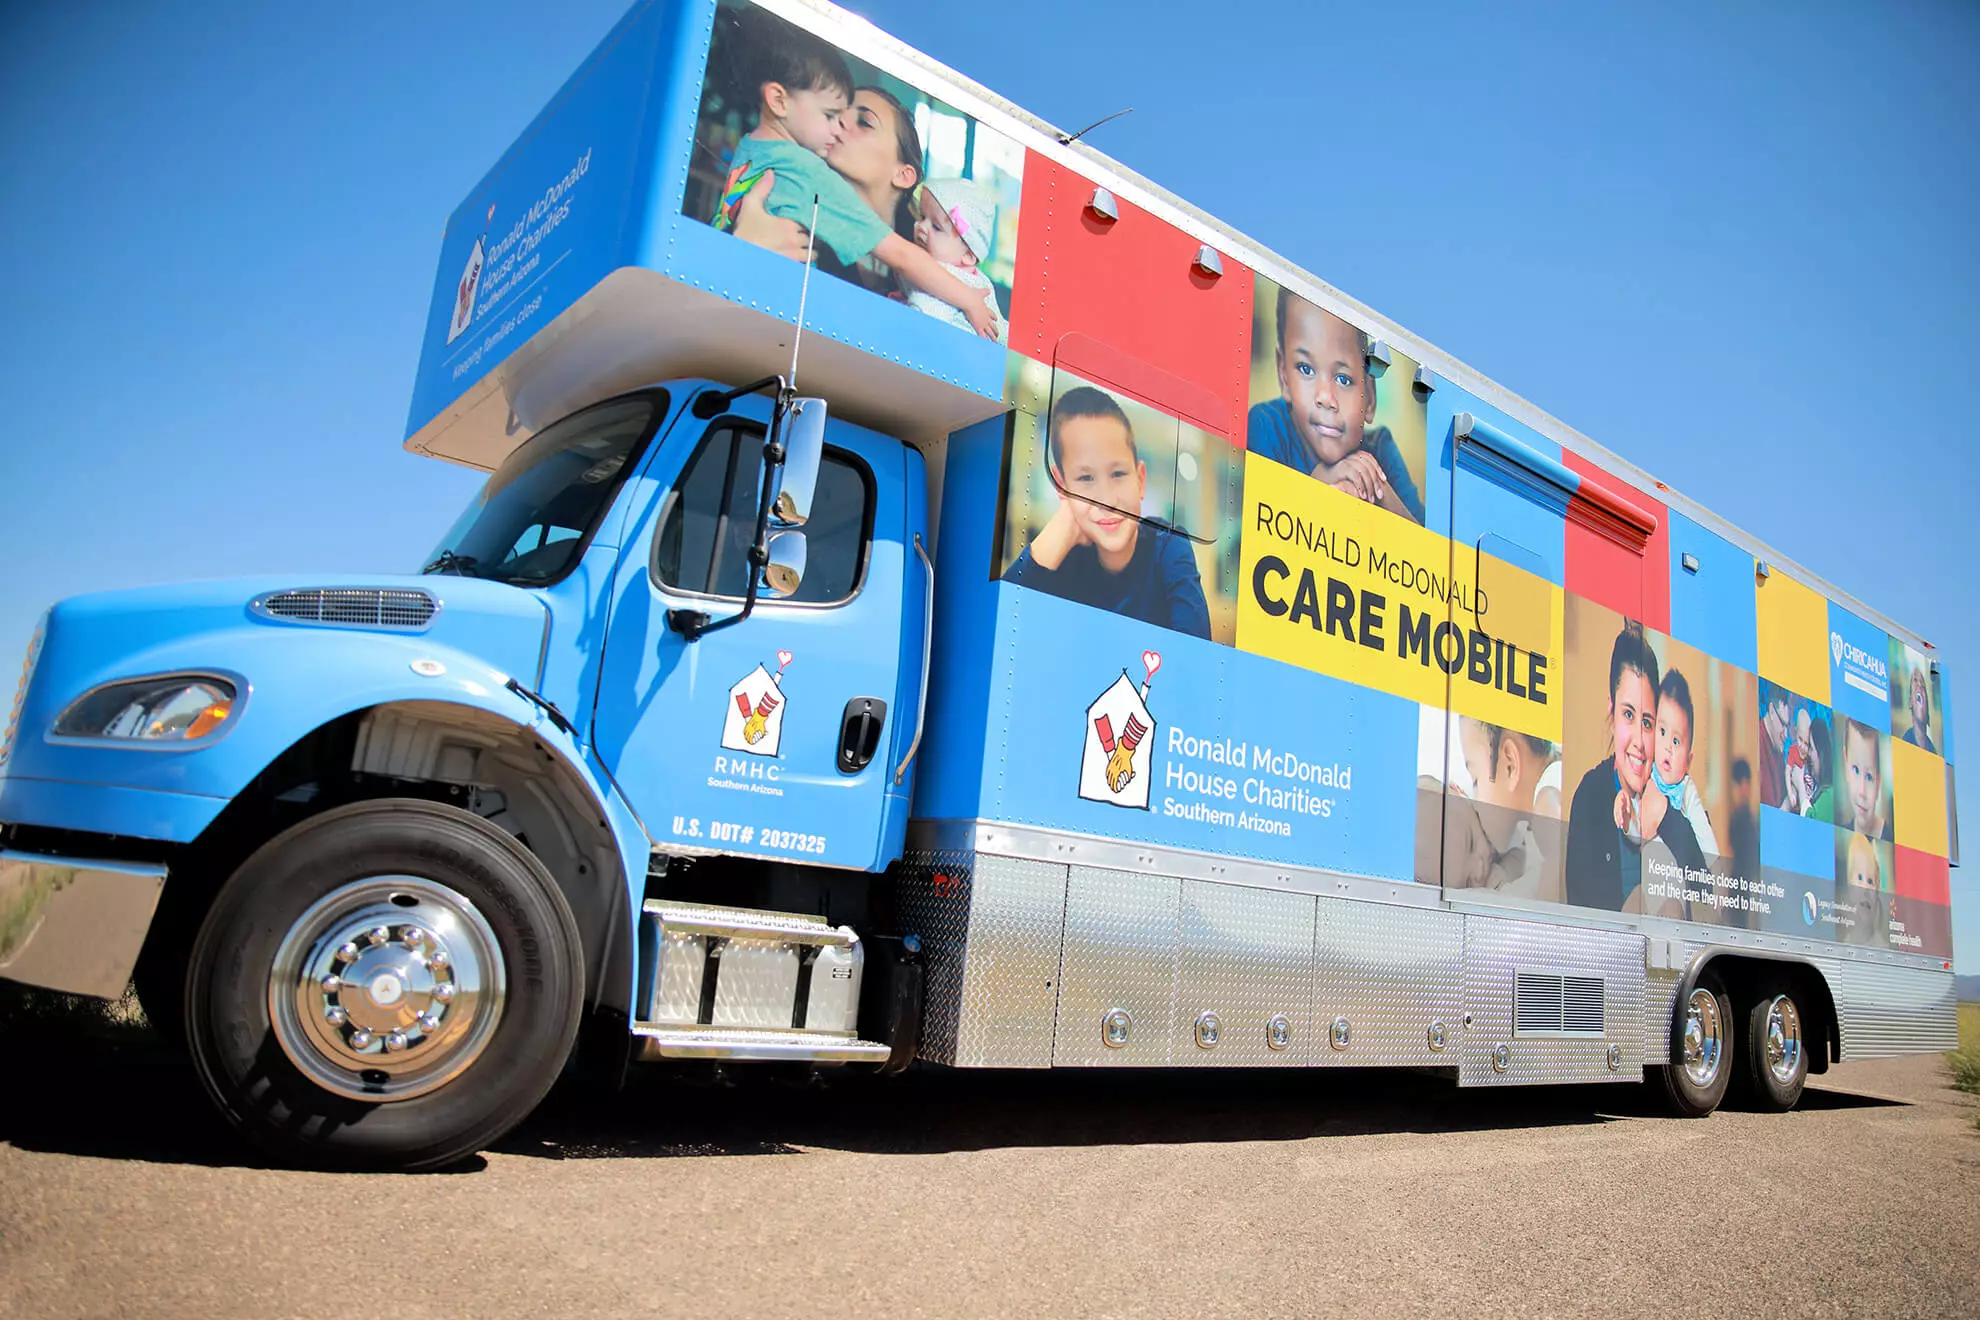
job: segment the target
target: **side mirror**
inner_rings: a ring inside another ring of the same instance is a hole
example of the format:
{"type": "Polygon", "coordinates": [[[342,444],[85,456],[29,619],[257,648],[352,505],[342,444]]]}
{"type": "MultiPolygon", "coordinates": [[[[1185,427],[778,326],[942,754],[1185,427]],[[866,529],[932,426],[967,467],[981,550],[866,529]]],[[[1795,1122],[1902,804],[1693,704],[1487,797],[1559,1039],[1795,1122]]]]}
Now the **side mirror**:
{"type": "Polygon", "coordinates": [[[767,542],[768,559],[762,574],[763,589],[775,598],[787,598],[798,592],[807,563],[806,535],[800,530],[792,529],[774,533],[767,542]]]}
{"type": "Polygon", "coordinates": [[[803,527],[811,516],[821,462],[828,411],[826,401],[819,398],[795,398],[782,422],[779,438],[785,450],[779,490],[772,504],[771,514],[776,524],[789,528],[803,527]]]}

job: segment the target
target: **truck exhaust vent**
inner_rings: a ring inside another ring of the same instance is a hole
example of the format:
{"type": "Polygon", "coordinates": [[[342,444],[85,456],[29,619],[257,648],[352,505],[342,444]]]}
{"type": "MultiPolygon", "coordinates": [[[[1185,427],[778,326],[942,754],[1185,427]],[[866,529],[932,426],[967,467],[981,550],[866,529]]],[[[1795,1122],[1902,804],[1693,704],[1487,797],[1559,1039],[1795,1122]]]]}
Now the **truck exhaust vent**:
{"type": "Polygon", "coordinates": [[[1546,1036],[1601,1037],[1605,1035],[1605,985],[1602,978],[1522,971],[1515,974],[1515,1036],[1546,1036]]]}
{"type": "Polygon", "coordinates": [[[289,622],[345,627],[360,627],[415,631],[426,629],[439,609],[435,598],[424,591],[409,589],[356,588],[318,588],[292,590],[268,594],[253,601],[251,608],[262,615],[289,622]]]}

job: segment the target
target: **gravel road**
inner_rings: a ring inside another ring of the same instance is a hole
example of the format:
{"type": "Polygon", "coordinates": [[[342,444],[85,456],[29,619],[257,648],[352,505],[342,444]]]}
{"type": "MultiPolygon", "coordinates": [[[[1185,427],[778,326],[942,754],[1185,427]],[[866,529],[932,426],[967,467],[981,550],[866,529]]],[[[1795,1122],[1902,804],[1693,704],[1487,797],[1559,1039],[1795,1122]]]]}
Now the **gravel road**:
{"type": "Polygon", "coordinates": [[[1937,1057],[1844,1065],[1818,1080],[1802,1111],[1785,1117],[1729,1112],[1690,1122],[1660,1118],[1635,1086],[1478,1093],[1413,1074],[919,1074],[889,1083],[851,1079],[822,1089],[752,1077],[733,1086],[647,1075],[604,1102],[559,1096],[521,1131],[457,1172],[427,1176],[327,1175],[263,1167],[211,1117],[189,1071],[138,1025],[85,1033],[0,1022],[9,1082],[0,1096],[0,1315],[152,1317],[607,1315],[841,1316],[1780,1315],[1980,1315],[1980,1138],[1973,1101],[1947,1086],[1937,1057]]]}

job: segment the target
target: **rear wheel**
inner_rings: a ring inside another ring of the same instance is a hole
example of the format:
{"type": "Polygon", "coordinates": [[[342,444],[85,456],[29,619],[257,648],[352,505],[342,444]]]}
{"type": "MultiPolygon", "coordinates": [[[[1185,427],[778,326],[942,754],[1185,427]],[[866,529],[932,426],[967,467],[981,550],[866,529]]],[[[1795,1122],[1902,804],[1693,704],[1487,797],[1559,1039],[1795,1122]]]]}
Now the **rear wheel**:
{"type": "Polygon", "coordinates": [[[517,841],[469,813],[425,801],[385,800],[338,809],[289,830],[256,852],[221,889],[192,948],[185,1004],[188,1040],[201,1079],[228,1119],[281,1159],[332,1166],[430,1168],[453,1162],[499,1137],[531,1111],[559,1075],[576,1035],[583,987],[583,961],[576,924],[552,877],[517,841]]]}
{"type": "Polygon", "coordinates": [[[1724,1098],[1732,1075],[1733,1019],[1729,1001],[1717,978],[1708,972],[1701,976],[1688,995],[1674,1026],[1669,1065],[1659,1070],[1656,1084],[1666,1105],[1674,1114],[1684,1117],[1703,1117],[1715,1111],[1724,1098]]]}
{"type": "Polygon", "coordinates": [[[1741,1053],[1743,1094],[1753,1107],[1763,1112],[1787,1112],[1795,1107],[1802,1095],[1808,1073],[1809,1061],[1801,1013],[1787,986],[1778,983],[1757,998],[1749,1008],[1741,1053]]]}

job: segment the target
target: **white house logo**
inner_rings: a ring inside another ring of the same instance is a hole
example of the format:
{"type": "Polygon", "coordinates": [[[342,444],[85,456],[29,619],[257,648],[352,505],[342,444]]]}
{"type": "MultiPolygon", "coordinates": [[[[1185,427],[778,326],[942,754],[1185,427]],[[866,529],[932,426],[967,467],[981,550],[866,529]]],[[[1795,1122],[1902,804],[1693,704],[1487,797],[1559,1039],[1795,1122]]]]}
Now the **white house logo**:
{"type": "Polygon", "coordinates": [[[450,345],[461,336],[473,322],[476,296],[485,260],[485,234],[475,241],[457,286],[456,295],[447,341],[450,345]]]}
{"type": "Polygon", "coordinates": [[[1866,651],[1843,638],[1839,632],[1831,631],[1830,642],[1833,665],[1841,670],[1842,682],[1881,702],[1887,703],[1889,699],[1887,662],[1885,657],[1866,651]]]}
{"type": "Polygon", "coordinates": [[[1147,679],[1137,687],[1125,671],[1086,708],[1079,785],[1080,798],[1132,809],[1148,810],[1156,723],[1146,703],[1154,674],[1163,663],[1160,653],[1151,650],[1141,653],[1147,679]]]}
{"type": "Polygon", "coordinates": [[[780,755],[781,734],[788,706],[781,688],[781,679],[793,656],[789,650],[778,651],[779,668],[773,676],[761,663],[730,689],[721,742],[725,749],[769,757],[780,755]]]}

